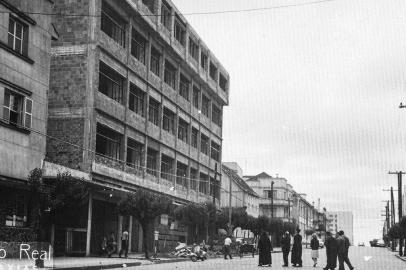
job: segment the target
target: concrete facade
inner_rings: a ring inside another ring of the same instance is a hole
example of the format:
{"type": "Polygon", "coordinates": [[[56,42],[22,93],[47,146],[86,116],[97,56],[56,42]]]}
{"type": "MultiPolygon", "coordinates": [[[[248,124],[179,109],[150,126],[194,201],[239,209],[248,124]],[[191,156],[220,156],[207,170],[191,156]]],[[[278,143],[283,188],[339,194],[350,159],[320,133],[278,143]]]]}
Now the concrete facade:
{"type": "Polygon", "coordinates": [[[38,14],[29,14],[25,11],[33,11],[47,13],[52,12],[52,1],[40,0],[19,1],[15,0],[0,0],[0,161],[0,227],[5,226],[11,228],[27,227],[29,222],[29,208],[27,204],[28,195],[25,191],[27,182],[27,178],[31,170],[42,167],[42,163],[45,157],[46,143],[47,111],[49,79],[51,37],[57,38],[51,23],[51,17],[38,14]]]}
{"type": "Polygon", "coordinates": [[[350,239],[350,243],[353,245],[354,244],[353,239],[353,213],[350,211],[328,211],[327,213],[327,217],[328,221],[327,230],[330,231],[335,235],[338,231],[343,230],[346,236],[350,239]]]}
{"type": "MultiPolygon", "coordinates": [[[[221,167],[222,125],[222,107],[228,105],[229,87],[229,75],[193,29],[171,2],[158,0],[149,1],[133,0],[120,1],[104,0],[75,1],[65,0],[56,0],[54,12],[70,12],[88,14],[92,16],[54,16],[54,23],[60,35],[59,40],[52,43],[51,78],[49,101],[48,135],[45,170],[59,165],[88,175],[88,180],[104,187],[129,191],[139,188],[145,188],[171,196],[175,203],[212,201],[213,195],[218,205],[221,167]]],[[[168,229],[166,234],[159,239],[167,248],[178,240],[187,237],[182,230],[168,229]]],[[[120,233],[124,217],[119,217],[113,228],[120,233]]],[[[86,234],[89,242],[91,232],[89,227],[86,234]]],[[[85,253],[90,254],[89,243],[85,253]]]]}
{"type": "Polygon", "coordinates": [[[238,174],[238,171],[234,170],[227,166],[230,163],[223,163],[222,170],[221,192],[220,201],[220,207],[230,207],[230,195],[231,197],[231,207],[246,207],[247,214],[255,217],[259,217],[259,206],[260,196],[253,191],[238,174]]]}

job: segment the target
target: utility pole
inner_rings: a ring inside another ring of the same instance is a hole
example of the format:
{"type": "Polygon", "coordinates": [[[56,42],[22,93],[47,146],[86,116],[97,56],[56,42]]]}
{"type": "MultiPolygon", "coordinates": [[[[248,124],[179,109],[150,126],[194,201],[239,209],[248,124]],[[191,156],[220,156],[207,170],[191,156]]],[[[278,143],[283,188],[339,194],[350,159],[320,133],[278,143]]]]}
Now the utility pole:
{"type": "MultiPolygon", "coordinates": [[[[213,194],[213,204],[214,208],[213,219],[213,230],[212,232],[214,236],[216,233],[216,216],[217,212],[216,203],[216,195],[219,195],[219,186],[217,183],[217,177],[218,173],[217,168],[217,163],[215,163],[215,171],[213,189],[214,187],[213,194]]],[[[208,242],[208,238],[207,236],[207,240],[208,242]]],[[[231,179],[230,180],[231,182],[231,179]]]]}
{"type": "Polygon", "coordinates": [[[228,222],[229,230],[229,234],[233,233],[232,232],[232,227],[231,229],[232,223],[232,180],[230,177],[229,182],[229,209],[228,213],[229,217],[228,216],[229,220],[228,222]]]}
{"type": "Polygon", "coordinates": [[[274,194],[273,190],[274,182],[273,180],[271,183],[271,218],[275,217],[274,216],[274,194]]]}
{"type": "MultiPolygon", "coordinates": [[[[397,172],[389,172],[389,174],[397,174],[398,180],[398,215],[399,223],[402,217],[402,175],[406,173],[405,172],[399,171],[397,172]]],[[[402,237],[400,237],[399,242],[399,255],[402,256],[403,254],[403,241],[402,237]]],[[[391,187],[392,196],[393,196],[393,192],[391,187]]]]}

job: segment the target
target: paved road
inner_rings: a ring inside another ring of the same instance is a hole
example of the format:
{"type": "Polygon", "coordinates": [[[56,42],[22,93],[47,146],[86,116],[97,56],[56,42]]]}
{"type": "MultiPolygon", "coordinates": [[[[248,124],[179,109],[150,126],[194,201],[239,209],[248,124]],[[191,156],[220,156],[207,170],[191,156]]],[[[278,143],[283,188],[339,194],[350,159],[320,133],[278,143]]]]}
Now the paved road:
{"type": "MultiPolygon", "coordinates": [[[[149,270],[168,270],[172,269],[177,270],[235,270],[258,269],[289,269],[282,267],[282,253],[278,253],[273,255],[273,263],[272,268],[266,267],[258,267],[258,257],[253,258],[248,256],[241,259],[239,258],[234,258],[233,260],[213,259],[203,262],[196,262],[194,263],[190,261],[178,263],[159,264],[149,265],[144,265],[137,267],[133,267],[132,270],[138,270],[142,269],[149,270]]],[[[406,270],[406,262],[403,261],[395,257],[393,253],[384,248],[356,247],[350,247],[350,259],[356,270],[384,270],[388,269],[393,270],[406,270]],[[372,257],[367,261],[365,257],[372,257]]],[[[303,257],[304,267],[301,269],[322,269],[325,265],[326,258],[325,253],[325,249],[320,250],[320,264],[315,268],[310,257],[310,251],[307,249],[303,251],[303,257]]],[[[298,268],[288,267],[291,269],[296,269],[298,268]]]]}

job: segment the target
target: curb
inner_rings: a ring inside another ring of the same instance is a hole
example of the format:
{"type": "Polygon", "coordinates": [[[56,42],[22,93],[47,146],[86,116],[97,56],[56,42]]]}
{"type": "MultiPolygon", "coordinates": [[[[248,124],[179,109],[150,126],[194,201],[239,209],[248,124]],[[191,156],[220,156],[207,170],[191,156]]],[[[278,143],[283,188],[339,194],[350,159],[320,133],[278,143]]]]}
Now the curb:
{"type": "Polygon", "coordinates": [[[402,257],[397,254],[396,256],[395,254],[396,257],[406,262],[406,257],[402,256],[404,257],[402,257]]]}
{"type": "MultiPolygon", "coordinates": [[[[53,268],[51,269],[66,270],[77,270],[81,269],[88,270],[105,269],[122,268],[123,268],[123,264],[119,263],[121,264],[111,264],[97,265],[83,266],[65,267],[61,267],[53,268]]],[[[128,263],[125,263],[126,267],[140,266],[141,264],[141,262],[132,262],[128,263]]]]}

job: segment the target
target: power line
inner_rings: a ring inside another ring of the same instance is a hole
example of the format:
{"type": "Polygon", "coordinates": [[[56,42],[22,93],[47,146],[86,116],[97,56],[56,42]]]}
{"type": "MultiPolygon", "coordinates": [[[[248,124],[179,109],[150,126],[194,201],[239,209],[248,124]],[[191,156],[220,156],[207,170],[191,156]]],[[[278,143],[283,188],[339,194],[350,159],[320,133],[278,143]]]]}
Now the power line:
{"type": "MultiPolygon", "coordinates": [[[[313,1],[301,3],[281,5],[267,7],[253,8],[244,9],[226,10],[211,11],[203,12],[178,13],[176,14],[184,16],[203,15],[211,15],[233,13],[241,13],[261,11],[265,11],[269,10],[287,8],[305,6],[320,4],[330,2],[337,1],[339,0],[320,0],[316,1],[313,1]]],[[[26,14],[33,15],[55,16],[66,17],[101,17],[101,15],[83,14],[73,14],[75,13],[69,14],[60,12],[58,13],[33,12],[27,11],[21,11],[26,14]]],[[[158,13],[156,14],[139,14],[139,16],[144,17],[149,17],[160,16],[163,14],[158,13]]],[[[0,11],[0,13],[14,13],[11,11],[0,11]]]]}

